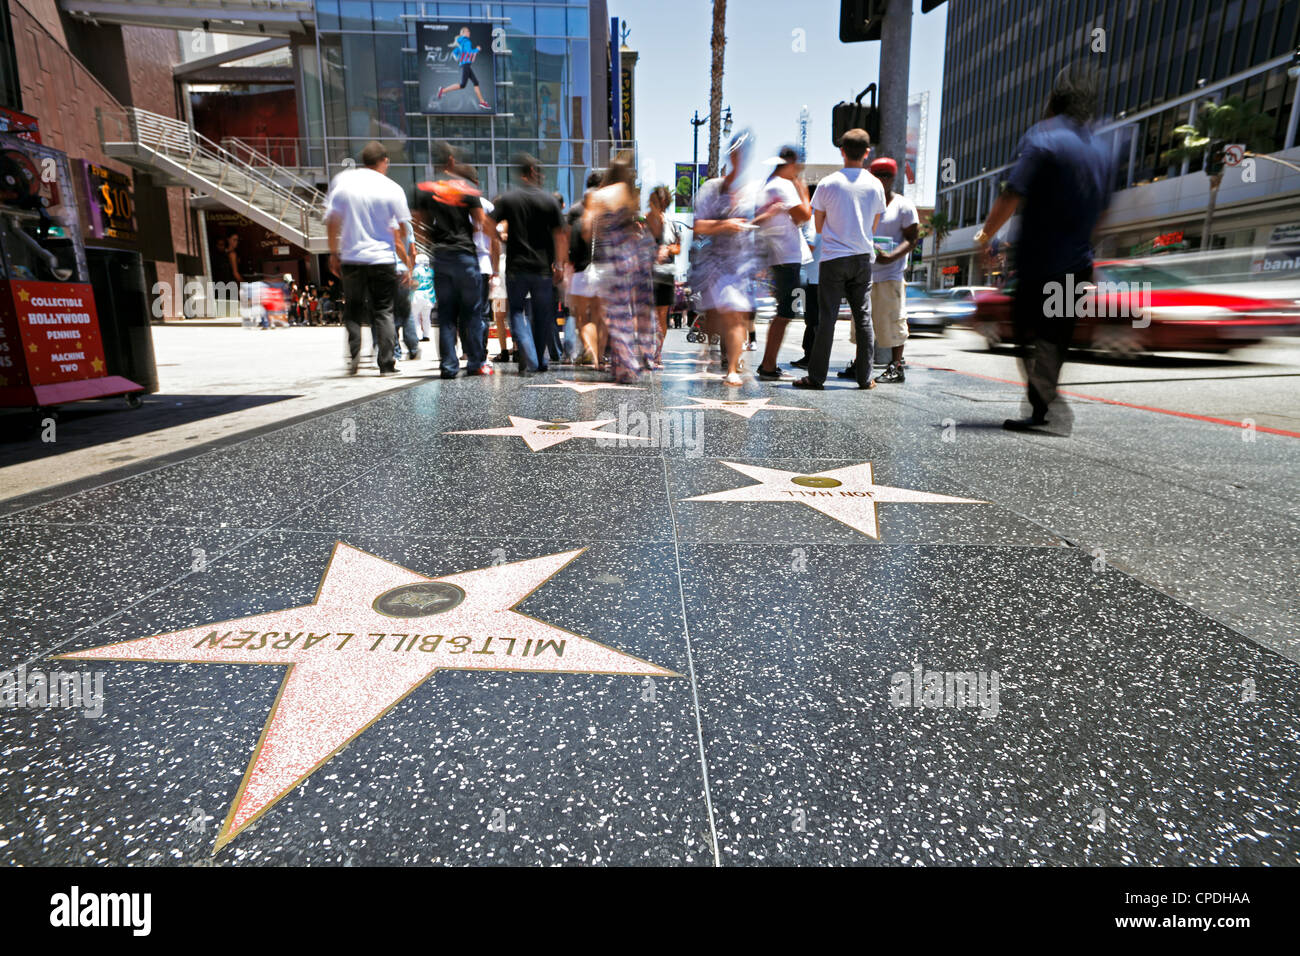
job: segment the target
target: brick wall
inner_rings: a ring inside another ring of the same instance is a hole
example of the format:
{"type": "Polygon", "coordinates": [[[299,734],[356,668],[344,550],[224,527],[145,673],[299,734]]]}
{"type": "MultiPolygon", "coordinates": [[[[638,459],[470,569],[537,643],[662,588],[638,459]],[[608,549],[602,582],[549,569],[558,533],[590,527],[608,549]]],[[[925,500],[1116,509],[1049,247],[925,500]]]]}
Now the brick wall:
{"type": "Polygon", "coordinates": [[[95,108],[116,114],[127,104],[178,117],[171,67],[179,59],[174,32],[156,29],[90,25],[62,19],[53,0],[9,0],[25,112],[38,118],[43,142],[67,153],[70,158],[83,158],[134,177],[139,228],[147,272],[154,271],[158,280],[170,284],[174,279],[176,254],[201,255],[195,219],[188,207],[188,190],[179,188],[159,189],[148,176],[109,158],[101,151],[95,108]],[[73,53],[82,49],[86,62],[73,53]]]}

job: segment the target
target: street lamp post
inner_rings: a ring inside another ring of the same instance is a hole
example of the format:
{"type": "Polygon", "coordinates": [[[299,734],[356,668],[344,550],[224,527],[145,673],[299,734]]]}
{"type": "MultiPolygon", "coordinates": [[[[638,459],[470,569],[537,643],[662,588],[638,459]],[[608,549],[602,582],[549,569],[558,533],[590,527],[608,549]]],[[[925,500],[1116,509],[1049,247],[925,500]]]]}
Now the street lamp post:
{"type": "MultiPolygon", "coordinates": [[[[694,128],[694,153],[691,173],[692,191],[692,200],[699,187],[698,176],[699,128],[709,123],[708,117],[701,119],[697,108],[691,123],[694,128]]],[[[732,114],[729,105],[725,110],[725,114],[723,122],[723,138],[726,139],[730,136],[733,124],[732,114]]]]}
{"type": "Polygon", "coordinates": [[[701,119],[697,108],[691,122],[694,128],[694,152],[691,173],[692,188],[691,199],[693,209],[694,197],[699,188],[698,177],[699,128],[709,122],[708,118],[701,119]]]}

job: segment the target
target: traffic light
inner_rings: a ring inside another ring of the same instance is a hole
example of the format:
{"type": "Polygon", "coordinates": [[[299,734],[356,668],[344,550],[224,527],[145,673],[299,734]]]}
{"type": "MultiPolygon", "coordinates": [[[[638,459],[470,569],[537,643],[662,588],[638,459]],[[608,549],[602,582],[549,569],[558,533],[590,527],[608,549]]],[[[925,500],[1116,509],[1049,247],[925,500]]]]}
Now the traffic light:
{"type": "Polygon", "coordinates": [[[841,0],[840,24],[839,35],[841,42],[847,43],[880,40],[882,35],[882,23],[888,0],[841,0]]]}
{"type": "Polygon", "coordinates": [[[843,134],[850,129],[860,128],[866,130],[873,146],[879,144],[880,126],[880,116],[876,101],[876,84],[872,83],[851,102],[842,101],[832,108],[832,135],[833,145],[838,148],[843,134]],[[868,93],[872,94],[870,105],[863,105],[861,100],[868,93]]]}
{"type": "Polygon", "coordinates": [[[1213,176],[1222,174],[1225,164],[1225,141],[1214,141],[1209,144],[1205,169],[1206,175],[1213,176]]]}

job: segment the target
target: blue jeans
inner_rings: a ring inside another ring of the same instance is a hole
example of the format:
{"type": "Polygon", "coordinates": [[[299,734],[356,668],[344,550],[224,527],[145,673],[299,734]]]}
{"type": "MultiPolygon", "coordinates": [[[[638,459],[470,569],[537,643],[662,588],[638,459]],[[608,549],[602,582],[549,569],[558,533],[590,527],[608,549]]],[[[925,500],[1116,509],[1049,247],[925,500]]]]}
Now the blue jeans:
{"type": "Polygon", "coordinates": [[[418,328],[410,306],[413,289],[405,286],[402,281],[403,273],[399,273],[394,302],[395,337],[394,342],[394,361],[400,358],[401,344],[404,338],[408,357],[413,359],[420,349],[418,328]]]}
{"type": "Polygon", "coordinates": [[[563,337],[563,345],[564,361],[571,363],[576,362],[582,350],[578,340],[576,317],[570,312],[565,318],[563,337]]]}
{"type": "Polygon", "coordinates": [[[482,322],[482,336],[486,355],[489,347],[492,328],[492,307],[490,297],[490,286],[491,274],[482,273],[480,291],[480,310],[482,322]]]}
{"type": "Polygon", "coordinates": [[[458,331],[466,356],[467,371],[471,374],[477,373],[486,359],[482,333],[482,317],[480,309],[480,275],[476,256],[468,253],[440,253],[436,254],[434,262],[434,278],[436,299],[438,304],[440,368],[444,375],[454,376],[459,370],[456,343],[458,331]]]}
{"type": "Polygon", "coordinates": [[[555,330],[555,311],[554,288],[550,274],[506,273],[506,287],[512,337],[519,355],[519,363],[523,371],[546,371],[545,348],[555,330]],[[527,315],[531,304],[531,320],[527,315]]]}

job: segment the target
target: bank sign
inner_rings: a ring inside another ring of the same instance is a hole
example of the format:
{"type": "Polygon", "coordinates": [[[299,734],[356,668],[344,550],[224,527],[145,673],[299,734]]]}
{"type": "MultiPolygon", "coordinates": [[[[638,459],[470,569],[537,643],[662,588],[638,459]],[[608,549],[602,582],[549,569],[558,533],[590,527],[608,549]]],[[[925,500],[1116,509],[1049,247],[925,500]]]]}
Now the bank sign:
{"type": "Polygon", "coordinates": [[[491,25],[487,23],[438,21],[417,23],[417,48],[419,59],[419,83],[421,110],[427,114],[475,114],[492,115],[497,111],[495,69],[491,25]]]}

